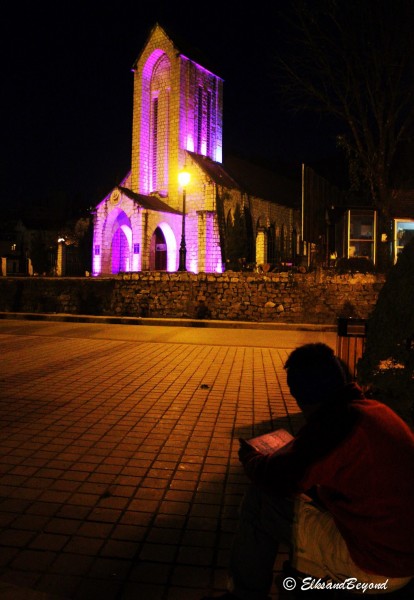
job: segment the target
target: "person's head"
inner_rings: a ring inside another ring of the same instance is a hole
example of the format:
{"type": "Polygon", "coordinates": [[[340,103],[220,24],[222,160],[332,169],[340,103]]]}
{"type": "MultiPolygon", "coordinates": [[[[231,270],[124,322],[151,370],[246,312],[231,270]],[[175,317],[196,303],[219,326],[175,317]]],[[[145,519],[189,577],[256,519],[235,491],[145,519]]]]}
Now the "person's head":
{"type": "Polygon", "coordinates": [[[328,401],[333,402],[340,399],[343,395],[344,389],[347,382],[347,374],[339,359],[334,354],[333,350],[324,343],[311,343],[302,346],[291,352],[284,366],[287,372],[287,382],[291,392],[301,409],[305,412],[312,412],[316,407],[328,401]]]}

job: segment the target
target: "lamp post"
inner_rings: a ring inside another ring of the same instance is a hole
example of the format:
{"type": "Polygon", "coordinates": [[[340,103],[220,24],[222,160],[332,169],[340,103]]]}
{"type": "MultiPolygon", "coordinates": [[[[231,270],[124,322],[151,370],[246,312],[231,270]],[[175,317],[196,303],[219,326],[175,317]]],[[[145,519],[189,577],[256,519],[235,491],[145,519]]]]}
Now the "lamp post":
{"type": "Polygon", "coordinates": [[[65,239],[64,237],[59,237],[57,241],[58,243],[57,251],[56,266],[56,276],[64,276],[65,274],[66,266],[65,262],[66,256],[65,257],[66,252],[65,239]]]}
{"type": "Polygon", "coordinates": [[[186,271],[186,252],[185,229],[185,224],[186,202],[186,187],[190,180],[190,175],[185,169],[179,173],[178,178],[179,183],[183,190],[183,200],[182,223],[182,233],[180,246],[179,253],[179,262],[178,271],[186,271]]]}

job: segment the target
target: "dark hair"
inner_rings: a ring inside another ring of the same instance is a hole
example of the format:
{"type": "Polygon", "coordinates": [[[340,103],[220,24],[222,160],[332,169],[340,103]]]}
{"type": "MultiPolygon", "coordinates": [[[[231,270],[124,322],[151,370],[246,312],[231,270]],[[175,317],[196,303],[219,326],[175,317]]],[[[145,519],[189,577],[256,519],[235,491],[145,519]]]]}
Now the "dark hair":
{"type": "Polygon", "coordinates": [[[322,343],[311,343],[302,346],[292,351],[285,364],[285,368],[287,372],[287,381],[292,394],[298,402],[299,406],[324,402],[328,400],[341,398],[347,381],[347,375],[343,366],[330,347],[322,343]]]}

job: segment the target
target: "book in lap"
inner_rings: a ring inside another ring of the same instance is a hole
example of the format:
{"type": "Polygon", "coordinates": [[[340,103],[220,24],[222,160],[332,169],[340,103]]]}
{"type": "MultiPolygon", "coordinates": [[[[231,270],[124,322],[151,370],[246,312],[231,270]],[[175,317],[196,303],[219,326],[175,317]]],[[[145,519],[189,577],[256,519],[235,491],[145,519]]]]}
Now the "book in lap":
{"type": "Polygon", "coordinates": [[[294,438],[287,430],[283,429],[280,429],[273,431],[247,440],[247,443],[263,454],[270,454],[276,451],[281,449],[294,439],[294,438]]]}

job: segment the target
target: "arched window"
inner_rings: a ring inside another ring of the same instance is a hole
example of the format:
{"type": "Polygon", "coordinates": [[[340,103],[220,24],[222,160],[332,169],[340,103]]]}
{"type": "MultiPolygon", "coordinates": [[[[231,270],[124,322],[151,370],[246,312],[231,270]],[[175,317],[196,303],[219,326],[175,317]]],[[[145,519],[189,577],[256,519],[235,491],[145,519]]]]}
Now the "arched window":
{"type": "Polygon", "coordinates": [[[286,228],[284,224],[283,224],[280,231],[280,256],[281,262],[285,262],[287,260],[286,243],[287,242],[286,237],[286,228]]]}
{"type": "Polygon", "coordinates": [[[267,262],[274,266],[278,262],[277,259],[276,238],[275,233],[275,226],[271,225],[267,231],[267,262]]]}
{"type": "Polygon", "coordinates": [[[149,175],[150,185],[150,191],[166,191],[168,184],[168,158],[169,136],[170,84],[170,61],[164,53],[158,60],[154,66],[151,81],[150,129],[150,171],[149,175]]]}
{"type": "Polygon", "coordinates": [[[233,218],[232,212],[233,211],[229,210],[227,215],[226,222],[226,229],[228,234],[231,230],[231,229],[233,226],[234,219],[233,218]]]}

